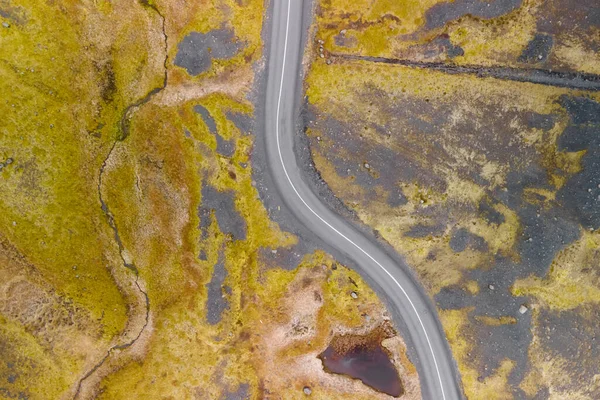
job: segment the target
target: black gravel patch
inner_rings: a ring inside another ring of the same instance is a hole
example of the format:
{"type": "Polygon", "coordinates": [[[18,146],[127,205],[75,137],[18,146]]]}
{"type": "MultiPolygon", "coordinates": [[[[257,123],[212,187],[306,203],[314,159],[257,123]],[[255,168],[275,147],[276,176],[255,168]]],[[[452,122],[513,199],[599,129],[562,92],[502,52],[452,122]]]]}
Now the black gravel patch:
{"type": "Polygon", "coordinates": [[[554,208],[547,210],[539,210],[531,206],[524,206],[517,211],[522,225],[522,235],[518,245],[518,249],[521,256],[521,268],[524,272],[522,277],[532,273],[541,277],[545,276],[548,272],[551,264],[557,253],[580,236],[580,227],[577,222],[565,215],[564,209],[554,208]]]}
{"type": "MultiPolygon", "coordinates": [[[[437,188],[441,191],[445,190],[446,183],[432,171],[422,170],[419,161],[408,157],[399,157],[397,151],[388,147],[369,140],[358,133],[365,129],[373,129],[378,132],[386,132],[385,135],[399,135],[403,133],[393,130],[393,124],[388,129],[373,123],[357,124],[347,124],[337,120],[332,116],[326,114],[316,118],[316,110],[311,106],[307,106],[306,113],[307,126],[332,141],[336,147],[344,148],[344,153],[327,151],[327,158],[333,165],[340,176],[353,178],[357,184],[369,189],[374,189],[378,185],[397,193],[401,183],[418,179],[428,186],[437,188]],[[369,168],[364,167],[368,164],[369,168]]],[[[423,129],[434,132],[434,126],[426,119],[401,107],[392,114],[399,119],[410,115],[411,120],[423,129]]],[[[321,145],[315,136],[310,136],[309,147],[318,151],[321,145]]],[[[375,198],[377,194],[372,190],[368,192],[375,198]]]]}
{"type": "Polygon", "coordinates": [[[520,315],[518,308],[528,300],[523,297],[514,297],[510,292],[510,287],[519,274],[517,265],[506,258],[498,257],[494,266],[488,270],[474,270],[469,273],[469,279],[473,279],[480,283],[481,290],[474,295],[457,286],[443,288],[435,297],[436,302],[441,309],[463,309],[467,307],[474,307],[474,311],[468,315],[472,329],[470,333],[471,339],[478,344],[472,348],[473,360],[479,373],[479,377],[481,381],[494,374],[497,369],[505,358],[510,358],[516,364],[508,380],[515,389],[527,372],[528,357],[527,353],[532,336],[531,331],[531,312],[520,315]],[[516,324],[488,325],[477,318],[484,317],[498,318],[507,316],[516,318],[516,324]],[[494,290],[488,289],[489,285],[494,285],[494,290]]]}
{"type": "Polygon", "coordinates": [[[394,207],[398,207],[404,205],[408,203],[408,200],[399,186],[393,186],[390,190],[387,198],[387,202],[389,206],[394,207]]]}
{"type": "Polygon", "coordinates": [[[542,129],[540,130],[548,131],[554,127],[559,117],[558,115],[554,114],[542,114],[534,112],[524,112],[524,120],[529,128],[533,128],[542,129]]]}
{"type": "Polygon", "coordinates": [[[569,151],[579,151],[586,150],[585,154],[582,159],[582,171],[570,179],[557,194],[557,199],[577,220],[584,228],[592,230],[600,229],[600,104],[590,99],[582,97],[562,97],[561,102],[569,114],[571,123],[565,130],[559,139],[559,148],[569,151]]]}
{"type": "Polygon", "coordinates": [[[438,224],[432,225],[418,224],[411,227],[411,228],[403,235],[407,237],[418,238],[429,237],[427,236],[440,237],[445,233],[446,225],[442,223],[438,224]]]}
{"type": "Polygon", "coordinates": [[[586,150],[592,146],[597,144],[598,126],[592,125],[571,125],[573,124],[567,126],[558,140],[558,146],[560,150],[571,152],[576,152],[586,150]]]}
{"type": "Polygon", "coordinates": [[[219,134],[217,129],[216,122],[208,110],[204,107],[200,105],[193,106],[195,112],[201,115],[209,130],[216,137],[217,145],[217,153],[223,156],[228,157],[232,157],[235,152],[235,144],[234,140],[226,140],[219,134]]]}
{"type": "Polygon", "coordinates": [[[457,0],[452,2],[445,2],[436,4],[427,11],[425,29],[433,29],[442,27],[447,23],[455,20],[467,15],[484,19],[489,19],[496,18],[509,13],[521,6],[522,0],[493,0],[489,1],[471,0],[457,0]]]}
{"type": "Polygon", "coordinates": [[[410,52],[413,53],[419,54],[419,56],[426,60],[439,59],[441,55],[445,55],[450,59],[464,55],[464,51],[461,46],[453,44],[450,40],[449,35],[443,34],[436,37],[427,43],[410,46],[410,52]]]}
{"type": "Polygon", "coordinates": [[[202,205],[199,210],[202,228],[202,222],[207,220],[206,214],[210,215],[211,212],[214,212],[221,232],[231,235],[234,240],[246,240],[246,222],[236,210],[234,202],[234,192],[230,191],[222,192],[205,183],[202,188],[202,205]]]}
{"type": "Polygon", "coordinates": [[[600,104],[593,100],[586,97],[572,97],[563,95],[559,102],[566,110],[571,120],[572,124],[576,125],[589,124],[593,124],[597,125],[600,124],[600,104]]]}
{"type": "Polygon", "coordinates": [[[269,267],[278,267],[287,270],[293,270],[298,266],[305,254],[310,253],[310,248],[303,241],[289,248],[280,248],[276,249],[266,248],[261,248],[259,252],[259,259],[262,265],[269,267]]]}
{"type": "Polygon", "coordinates": [[[217,153],[223,156],[228,158],[232,157],[235,153],[235,149],[236,149],[234,140],[225,140],[221,135],[217,134],[216,136],[217,146],[217,153]]]}
{"type": "Polygon", "coordinates": [[[467,249],[467,247],[480,251],[484,252],[488,252],[488,247],[487,243],[483,237],[477,235],[470,232],[464,228],[459,228],[453,232],[450,240],[449,244],[452,250],[458,253],[463,251],[467,249]]]}
{"type": "Polygon", "coordinates": [[[242,44],[236,41],[233,30],[229,29],[218,29],[206,33],[192,32],[186,36],[178,46],[178,52],[175,59],[175,65],[184,68],[190,75],[195,76],[209,69],[213,58],[220,59],[227,59],[233,57],[241,49],[242,44]]]}
{"type": "MultiPolygon", "coordinates": [[[[477,281],[481,290],[476,294],[471,294],[459,286],[445,287],[434,298],[441,309],[474,308],[469,317],[471,330],[464,334],[475,343],[473,359],[481,380],[494,374],[504,358],[512,359],[516,365],[508,378],[515,398],[527,398],[519,386],[528,369],[528,351],[532,339],[531,310],[521,314],[518,310],[522,304],[528,305],[528,297],[513,297],[510,288],[516,280],[531,276],[546,277],[556,254],[580,237],[581,226],[598,230],[600,219],[600,104],[584,97],[562,97],[559,101],[567,112],[570,122],[557,142],[559,151],[587,151],[582,159],[582,171],[574,175],[556,169],[551,172],[567,177],[567,181],[554,200],[531,190],[556,192],[539,150],[514,139],[524,127],[539,129],[548,132],[566,118],[564,114],[543,114],[510,110],[498,111],[498,104],[467,103],[477,111],[472,114],[468,107],[461,107],[463,114],[457,122],[448,120],[456,108],[451,102],[429,102],[409,97],[391,100],[375,89],[369,88],[362,93],[366,105],[370,101],[389,118],[385,127],[370,122],[353,119],[350,112],[341,122],[328,114],[317,115],[316,110],[309,109],[308,124],[313,130],[310,140],[310,147],[326,156],[340,176],[353,178],[368,193],[380,188],[388,191],[410,182],[443,192],[446,186],[443,176],[431,166],[448,166],[463,179],[476,183],[487,189],[483,200],[475,208],[465,203],[426,204],[422,207],[416,206],[413,215],[424,221],[410,229],[404,236],[416,238],[445,235],[448,226],[454,226],[461,216],[478,214],[490,224],[499,225],[505,223],[505,216],[496,209],[499,204],[516,213],[521,227],[514,249],[518,257],[510,259],[500,255],[489,254],[489,262],[477,269],[466,271],[463,279],[477,281]],[[452,148],[458,148],[472,154],[484,154],[487,161],[511,167],[505,185],[499,187],[487,181],[476,164],[460,162],[452,148]],[[485,318],[512,317],[514,322],[487,325],[485,318]],[[383,135],[387,146],[381,145],[362,133],[368,131],[383,135]]],[[[490,249],[485,240],[459,225],[452,231],[449,244],[453,251],[461,252],[468,248],[487,253],[490,249]]],[[[362,202],[367,209],[377,196],[367,194],[364,198],[350,200],[362,202]]],[[[544,398],[543,389],[537,396],[544,398]]]]}
{"type": "Polygon", "coordinates": [[[242,383],[235,392],[226,393],[222,399],[220,400],[245,400],[250,399],[249,391],[250,387],[248,383],[242,383]]]}
{"type": "Polygon", "coordinates": [[[211,221],[211,211],[209,208],[205,207],[201,207],[199,211],[199,216],[200,220],[199,224],[199,228],[201,231],[201,237],[203,240],[207,239],[208,235],[208,228],[210,227],[211,221]]]}
{"type": "Polygon", "coordinates": [[[483,199],[479,204],[478,209],[479,214],[490,223],[493,224],[499,225],[505,222],[505,218],[503,214],[499,212],[491,206],[487,199],[483,199]]]}
{"type": "Polygon", "coordinates": [[[539,32],[552,34],[556,37],[566,34],[570,36],[575,34],[581,39],[585,47],[589,48],[590,51],[598,51],[597,45],[598,45],[597,37],[590,35],[588,39],[585,34],[597,28],[600,24],[600,8],[596,2],[592,1],[566,0],[547,0],[538,10],[537,28],[539,32]]]}
{"type": "MultiPolygon", "coordinates": [[[[540,344],[551,356],[563,359],[565,371],[578,371],[577,378],[578,382],[572,382],[576,387],[589,388],[594,386],[589,384],[598,372],[597,361],[600,357],[600,335],[598,331],[597,322],[600,318],[600,309],[596,306],[589,305],[578,307],[572,310],[564,311],[552,311],[548,309],[541,309],[538,320],[537,333],[541,340],[540,344]]],[[[597,389],[589,394],[591,398],[600,398],[600,389],[597,389]]]]}
{"type": "Polygon", "coordinates": [[[214,266],[213,274],[210,282],[206,285],[207,287],[206,319],[209,324],[215,325],[221,321],[222,313],[227,309],[229,309],[229,302],[224,296],[224,282],[227,276],[227,272],[225,266],[224,251],[224,247],[222,247],[219,252],[219,257],[217,262],[214,266]]]}
{"type": "Polygon", "coordinates": [[[244,134],[250,134],[254,132],[255,126],[255,122],[254,118],[250,115],[243,113],[234,112],[230,111],[227,111],[226,114],[227,119],[233,122],[236,127],[244,134]]]}
{"type": "Polygon", "coordinates": [[[194,107],[194,111],[199,114],[200,114],[205,123],[212,134],[217,134],[217,129],[216,122],[210,113],[204,106],[200,105],[195,105],[194,107]]]}
{"type": "Polygon", "coordinates": [[[553,45],[553,37],[549,35],[537,33],[534,37],[528,44],[521,54],[518,59],[519,62],[532,64],[541,63],[545,62],[547,60],[553,45]]]}
{"type": "MultiPolygon", "coordinates": [[[[358,222],[358,218],[353,210],[347,207],[341,199],[337,198],[323,179],[313,163],[311,148],[317,140],[313,137],[311,138],[306,134],[309,127],[313,128],[315,124],[322,118],[316,114],[317,110],[308,103],[308,99],[306,98],[300,113],[298,126],[302,130],[302,134],[295,135],[294,149],[296,153],[298,166],[302,169],[303,175],[313,191],[319,198],[333,210],[345,219],[358,222]]],[[[352,163],[346,163],[341,156],[340,158],[345,164],[341,166],[342,170],[353,169],[357,171],[359,167],[356,162],[352,163]]],[[[331,129],[341,128],[341,133],[346,133],[350,134],[353,131],[347,130],[341,122],[338,126],[331,127],[331,129]]],[[[344,145],[340,142],[340,147],[344,145]]],[[[332,121],[338,121],[334,119],[332,121]]]]}

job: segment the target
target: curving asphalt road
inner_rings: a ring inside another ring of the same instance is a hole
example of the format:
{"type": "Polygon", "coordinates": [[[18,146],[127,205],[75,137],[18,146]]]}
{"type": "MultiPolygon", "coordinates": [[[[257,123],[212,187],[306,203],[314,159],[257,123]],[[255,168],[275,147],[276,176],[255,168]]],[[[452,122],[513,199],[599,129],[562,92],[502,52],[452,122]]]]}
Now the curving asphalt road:
{"type": "Polygon", "coordinates": [[[275,0],[272,5],[272,25],[265,105],[265,120],[267,163],[280,195],[293,214],[318,238],[354,261],[377,284],[402,317],[417,358],[422,392],[424,399],[454,400],[462,398],[456,366],[449,351],[443,331],[435,316],[435,311],[427,296],[408,271],[408,267],[393,260],[372,238],[368,238],[322,203],[303,179],[294,151],[295,121],[301,98],[301,65],[303,53],[304,14],[311,6],[303,0],[275,0]]]}

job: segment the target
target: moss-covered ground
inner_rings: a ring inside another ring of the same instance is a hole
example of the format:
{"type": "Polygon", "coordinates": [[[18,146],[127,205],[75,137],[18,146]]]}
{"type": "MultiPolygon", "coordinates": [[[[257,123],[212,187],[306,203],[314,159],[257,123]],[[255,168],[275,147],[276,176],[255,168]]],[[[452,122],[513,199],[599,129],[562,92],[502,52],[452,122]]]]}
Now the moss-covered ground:
{"type": "Polygon", "coordinates": [[[449,62],[460,65],[502,66],[549,69],[595,73],[600,73],[600,57],[596,49],[598,29],[594,7],[591,3],[582,4],[569,0],[532,0],[483,2],[476,0],[449,2],[438,0],[415,1],[411,0],[362,0],[358,1],[338,0],[325,0],[318,3],[316,20],[319,25],[319,34],[329,51],[335,54],[347,54],[405,59],[427,62],[449,62]]]}
{"type": "MultiPolygon", "coordinates": [[[[364,223],[373,228],[411,264],[435,302],[462,377],[465,395],[470,399],[548,398],[557,399],[593,399],[600,396],[596,366],[600,357],[593,344],[599,333],[595,320],[600,290],[598,240],[600,205],[600,182],[598,178],[598,143],[600,98],[596,93],[543,85],[447,73],[427,67],[426,62],[599,72],[587,62],[598,57],[596,27],[586,22],[581,10],[566,10],[568,2],[521,2],[496,16],[485,16],[486,11],[459,11],[466,3],[474,7],[484,2],[396,2],[376,1],[348,2],[320,1],[316,9],[315,37],[310,46],[311,64],[306,82],[307,106],[306,130],[316,168],[331,190],[364,223]],[[540,63],[527,63],[522,56],[532,39],[541,34],[554,37],[550,54],[541,54],[540,63]],[[426,63],[419,68],[372,62],[372,55],[426,63]],[[590,50],[587,56],[571,51],[565,59],[568,39],[590,50]],[[451,46],[460,46],[463,54],[449,57],[451,46]],[[361,60],[345,58],[344,54],[358,55],[361,60]]],[[[494,2],[498,8],[511,2],[494,2]]]]}
{"type": "MultiPolygon", "coordinates": [[[[257,0],[224,0],[187,3],[165,0],[130,2],[0,0],[0,95],[0,398],[95,398],[118,399],[145,398],[209,399],[235,394],[261,398],[269,393],[284,398],[304,397],[303,386],[310,386],[315,398],[386,398],[350,378],[325,375],[317,358],[334,333],[369,330],[388,318],[384,306],[360,277],[320,251],[303,255],[299,268],[262,260],[260,252],[290,249],[299,239],[272,223],[253,183],[251,155],[255,132],[238,126],[232,115],[251,120],[255,117],[251,94],[255,71],[264,66],[261,33],[266,4],[257,0]],[[206,71],[194,76],[174,64],[179,44],[193,32],[207,33],[216,30],[229,30],[240,49],[232,57],[212,59],[206,71]],[[221,261],[226,273],[221,289],[222,299],[227,305],[216,324],[207,323],[209,283],[221,261]],[[210,210],[206,221],[201,211],[206,187],[234,204],[229,208],[210,210]],[[243,222],[243,237],[235,237],[219,219],[224,215],[238,215],[243,222]],[[202,105],[214,121],[217,132],[195,109],[202,105]],[[219,151],[219,139],[234,149],[228,156],[219,151]]],[[[388,345],[408,389],[418,398],[418,378],[399,337],[388,345]]]]}

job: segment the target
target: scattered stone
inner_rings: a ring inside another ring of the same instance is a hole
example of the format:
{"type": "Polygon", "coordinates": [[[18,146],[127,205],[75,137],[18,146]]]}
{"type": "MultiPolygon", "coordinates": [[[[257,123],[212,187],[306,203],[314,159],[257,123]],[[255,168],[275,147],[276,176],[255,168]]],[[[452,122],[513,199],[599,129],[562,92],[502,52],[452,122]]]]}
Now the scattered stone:
{"type": "Polygon", "coordinates": [[[524,314],[528,311],[528,307],[523,304],[519,307],[519,312],[520,314],[524,314]]]}
{"type": "Polygon", "coordinates": [[[352,291],[351,293],[351,297],[354,299],[357,299],[358,298],[358,294],[356,292],[352,291]]]}
{"type": "Polygon", "coordinates": [[[331,60],[327,59],[326,62],[327,65],[330,65],[331,64],[331,60]]]}
{"type": "Polygon", "coordinates": [[[318,43],[322,45],[323,43],[324,45],[324,41],[320,39],[319,38],[318,43]]]}
{"type": "Polygon", "coordinates": [[[340,31],[341,36],[342,35],[345,35],[347,31],[348,30],[344,29],[340,31]]]}
{"type": "Polygon", "coordinates": [[[306,385],[303,389],[304,394],[306,395],[310,395],[312,392],[311,388],[307,386],[306,385]]]}
{"type": "Polygon", "coordinates": [[[8,158],[5,163],[7,164],[5,165],[9,165],[12,164],[14,160],[12,158],[8,158]]]}
{"type": "Polygon", "coordinates": [[[368,163],[364,163],[364,167],[367,169],[370,169],[370,164],[368,163]]]}
{"type": "Polygon", "coordinates": [[[320,56],[320,58],[324,58],[324,54],[321,53],[320,56]]]}
{"type": "Polygon", "coordinates": [[[10,24],[6,22],[3,22],[2,25],[4,28],[9,28],[10,26],[10,24]]]}
{"type": "Polygon", "coordinates": [[[489,284],[488,287],[490,290],[495,290],[495,286],[493,284],[489,284]]]}

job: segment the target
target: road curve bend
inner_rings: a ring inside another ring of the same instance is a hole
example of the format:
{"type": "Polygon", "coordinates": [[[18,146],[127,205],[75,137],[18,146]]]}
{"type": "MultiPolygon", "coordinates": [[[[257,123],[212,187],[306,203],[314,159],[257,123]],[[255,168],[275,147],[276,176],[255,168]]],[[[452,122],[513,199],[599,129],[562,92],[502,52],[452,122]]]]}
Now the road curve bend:
{"type": "Polygon", "coordinates": [[[265,104],[265,141],[268,167],[280,195],[292,213],[313,233],[323,241],[351,259],[374,281],[401,315],[417,358],[423,398],[435,400],[453,400],[462,398],[456,366],[449,351],[444,333],[436,319],[434,309],[427,296],[410,274],[406,265],[401,265],[387,254],[374,240],[367,237],[323,204],[303,179],[301,171],[297,164],[294,148],[295,122],[301,99],[301,65],[303,54],[303,30],[306,6],[303,0],[274,0],[272,4],[272,23],[265,104]]]}

